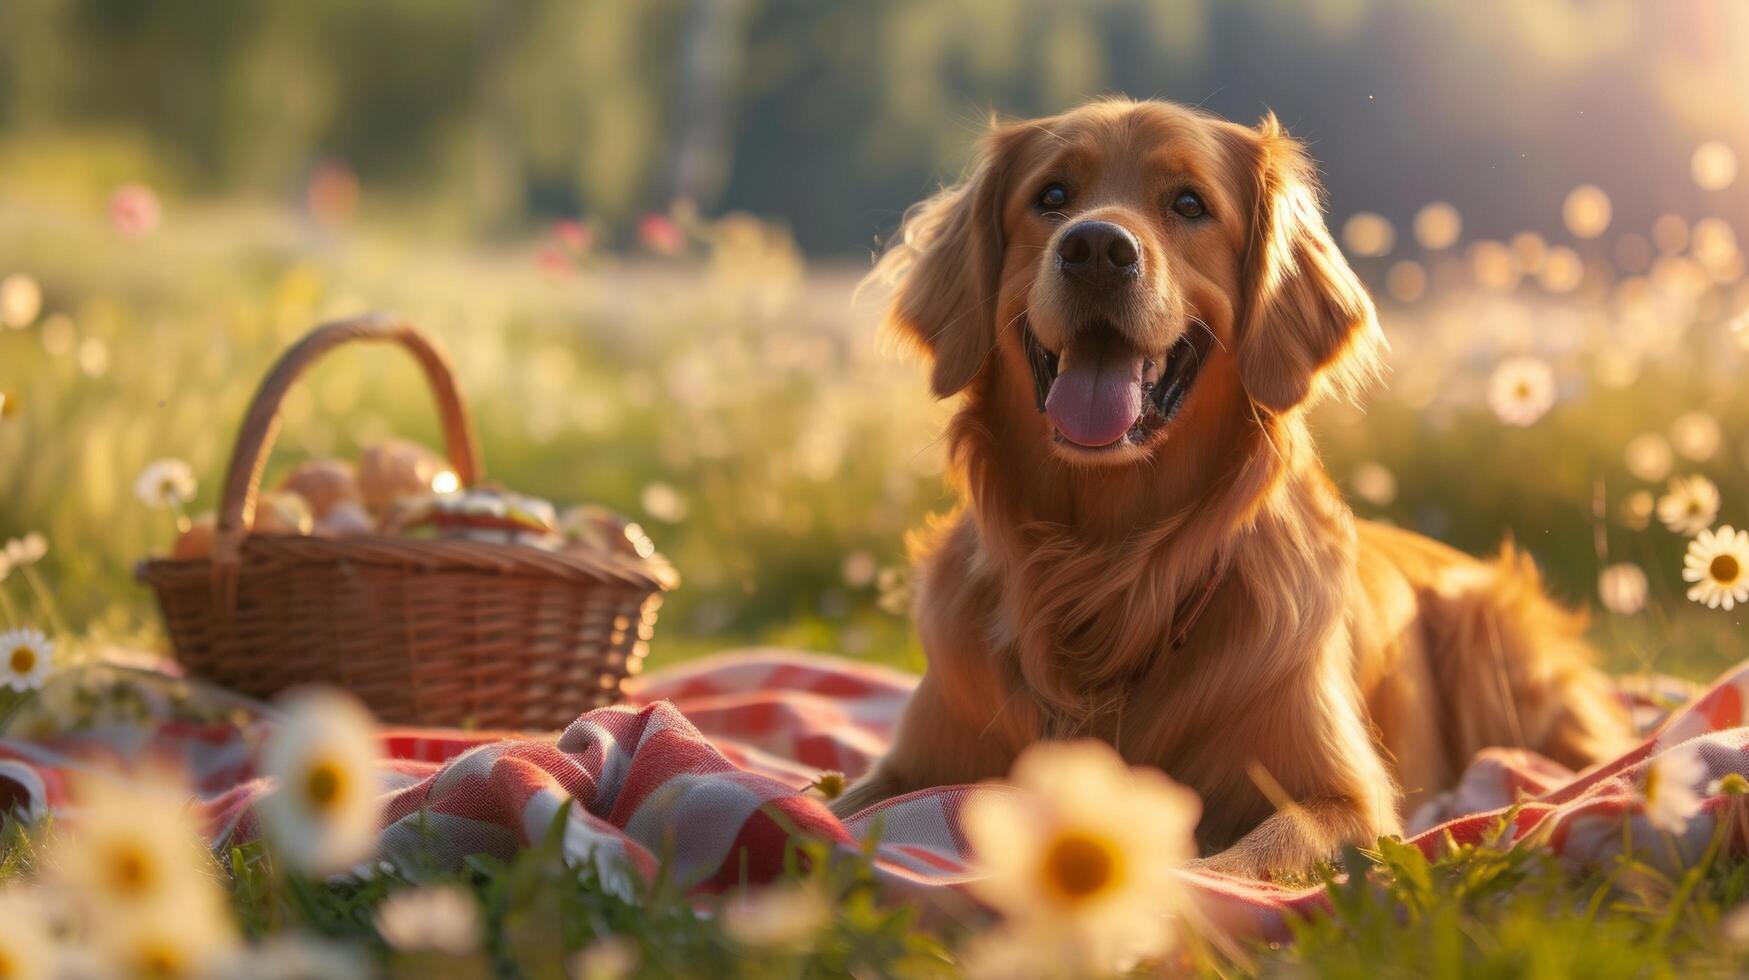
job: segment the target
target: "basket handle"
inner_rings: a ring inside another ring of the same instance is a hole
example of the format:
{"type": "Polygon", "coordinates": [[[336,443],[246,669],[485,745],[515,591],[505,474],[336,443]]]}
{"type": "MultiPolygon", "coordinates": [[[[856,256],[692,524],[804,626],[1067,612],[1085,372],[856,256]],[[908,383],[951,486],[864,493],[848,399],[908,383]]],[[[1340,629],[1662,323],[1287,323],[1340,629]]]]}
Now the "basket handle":
{"type": "Polygon", "coordinates": [[[239,561],[242,538],[253,525],[258,493],[266,462],[280,426],[279,408],[291,385],[316,361],[336,347],[353,342],[388,342],[400,345],[419,361],[436,401],[444,433],[447,456],[463,487],[474,486],[483,475],[482,456],[446,353],[404,319],[384,314],[370,314],[319,325],[281,355],[258,389],[243,420],[227,472],[214,536],[213,561],[216,566],[234,566],[239,561]]]}

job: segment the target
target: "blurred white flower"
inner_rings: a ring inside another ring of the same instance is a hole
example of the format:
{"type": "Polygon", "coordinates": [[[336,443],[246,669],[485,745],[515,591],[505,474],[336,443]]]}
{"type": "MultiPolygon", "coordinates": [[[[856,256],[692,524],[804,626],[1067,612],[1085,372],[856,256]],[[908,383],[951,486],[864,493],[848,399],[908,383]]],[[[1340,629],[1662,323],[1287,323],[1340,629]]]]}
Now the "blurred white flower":
{"type": "Polygon", "coordinates": [[[847,554],[842,565],[842,575],[846,584],[854,588],[863,588],[873,583],[879,570],[877,562],[873,555],[863,549],[847,554]]]}
{"type": "Polygon", "coordinates": [[[216,967],[230,959],[239,945],[239,937],[223,903],[215,901],[187,907],[159,906],[131,916],[101,919],[101,928],[94,930],[93,942],[108,967],[107,976],[162,979],[210,977],[216,967]]]}
{"type": "Polygon", "coordinates": [[[51,921],[44,913],[42,895],[13,883],[0,892],[0,976],[12,980],[50,980],[61,975],[51,921]]]}
{"type": "Polygon", "coordinates": [[[315,875],[337,874],[370,857],[377,844],[380,782],[376,769],[380,751],[373,722],[367,711],[349,696],[326,688],[298,691],[283,702],[285,713],[266,736],[261,749],[262,771],[276,782],[275,789],[257,804],[264,831],[277,853],[304,872],[315,875]]]}
{"type": "Polygon", "coordinates": [[[1721,918],[1719,926],[1721,934],[1735,949],[1749,949],[1749,902],[1737,906],[1728,912],[1721,918]]]}
{"type": "Polygon", "coordinates": [[[30,532],[20,537],[9,540],[5,547],[5,556],[14,568],[20,568],[34,564],[47,555],[48,545],[46,538],[40,532],[30,532]]]}
{"type": "Polygon", "coordinates": [[[186,915],[191,929],[201,926],[204,916],[222,916],[223,897],[213,876],[210,855],[186,808],[193,794],[181,780],[159,770],[106,779],[86,775],[72,786],[77,818],[71,833],[54,839],[49,872],[79,904],[107,926],[142,920],[146,933],[132,939],[147,942],[153,928],[186,915]]]}
{"type": "Polygon", "coordinates": [[[1736,604],[1749,602],[1749,531],[1738,531],[1727,525],[1714,530],[1704,530],[1690,543],[1684,559],[1683,579],[1693,584],[1686,595],[1691,600],[1715,608],[1733,609],[1736,604]]]}
{"type": "Polygon", "coordinates": [[[1521,356],[1505,360],[1494,370],[1489,383],[1489,404],[1503,423],[1515,426],[1529,426],[1542,417],[1554,404],[1556,394],[1554,373],[1547,363],[1535,357],[1521,356]]]}
{"type": "Polygon", "coordinates": [[[783,883],[741,892],[730,899],[723,909],[722,922],[725,933],[740,944],[751,947],[805,949],[812,938],[831,917],[831,908],[817,890],[806,885],[783,883]]]}
{"type": "Polygon", "coordinates": [[[1716,418],[1706,412],[1697,410],[1685,414],[1677,418],[1671,427],[1670,440],[1676,452],[1688,460],[1699,462],[1710,460],[1718,451],[1723,439],[1722,429],[1716,418]]]}
{"type": "Polygon", "coordinates": [[[685,519],[689,509],[687,501],[681,493],[668,483],[657,481],[645,486],[640,496],[642,509],[652,517],[665,523],[677,523],[685,519]]]}
{"type": "Polygon", "coordinates": [[[25,273],[13,273],[0,279],[0,326],[23,329],[34,323],[41,310],[42,295],[40,286],[34,278],[25,273]]]}
{"type": "Polygon", "coordinates": [[[1634,615],[1644,608],[1649,590],[1648,578],[1643,569],[1631,563],[1618,563],[1606,567],[1599,576],[1598,591],[1603,604],[1610,612],[1624,616],[1634,615]]]}
{"type": "Polygon", "coordinates": [[[377,931],[389,945],[403,952],[433,950],[453,956],[465,956],[479,950],[482,934],[478,902],[472,894],[456,886],[431,886],[403,890],[392,894],[377,907],[375,918],[377,931]]]}
{"type": "Polygon", "coordinates": [[[189,465],[180,459],[160,459],[150,463],[140,472],[135,485],[135,496],[147,506],[160,509],[176,508],[191,503],[197,492],[198,484],[189,465]]]}
{"type": "Polygon", "coordinates": [[[45,634],[36,629],[20,628],[0,633],[0,686],[19,692],[40,688],[52,669],[53,645],[45,634]]]}
{"type": "Polygon", "coordinates": [[[1645,433],[1630,440],[1624,447],[1624,459],[1629,472],[1637,478],[1649,482],[1661,481],[1667,476],[1673,463],[1673,455],[1670,445],[1663,437],[1654,433],[1645,433]]]}
{"type": "Polygon", "coordinates": [[[1144,956],[1166,951],[1174,936],[1167,918],[1183,901],[1177,870],[1197,854],[1192,834],[1202,808],[1195,794],[1153,769],[1131,769],[1108,745],[1094,740],[1036,743],[1019,756],[1011,777],[1013,788],[978,788],[964,806],[963,823],[982,876],[967,887],[998,910],[1043,960],[1077,964],[1088,972],[1105,972],[1144,956]]]}
{"type": "Polygon", "coordinates": [[[914,593],[910,569],[902,566],[890,566],[880,569],[877,575],[876,586],[878,595],[877,606],[883,611],[896,616],[903,616],[910,613],[914,593]]]}
{"type": "Polygon", "coordinates": [[[331,942],[296,934],[279,933],[268,937],[256,945],[240,948],[213,968],[210,974],[211,980],[363,980],[371,974],[363,957],[350,948],[331,942]]]}
{"type": "Polygon", "coordinates": [[[1694,535],[1710,527],[1718,515],[1721,499],[1717,486],[1705,476],[1697,475],[1671,478],[1667,492],[1657,502],[1657,514],[1661,522],[1672,532],[1684,535],[1694,535]]]}
{"type": "Polygon", "coordinates": [[[569,980],[622,980],[635,974],[642,961],[641,951],[636,942],[623,936],[609,935],[596,940],[573,956],[566,967],[569,980]]]}
{"type": "Polygon", "coordinates": [[[1396,498],[1398,489],[1395,477],[1389,469],[1376,462],[1366,462],[1357,466],[1351,477],[1351,485],[1358,496],[1370,504],[1380,507],[1389,506],[1396,498]]]}
{"type": "Polygon", "coordinates": [[[1630,494],[1624,499],[1621,510],[1621,519],[1624,526],[1631,530],[1642,530],[1648,526],[1656,505],[1656,499],[1650,491],[1640,490],[1630,494]]]}
{"type": "Polygon", "coordinates": [[[1704,801],[1698,790],[1706,777],[1707,769],[1693,745],[1685,745],[1667,750],[1655,757],[1647,767],[1641,793],[1643,811],[1651,825],[1669,833],[1682,833],[1691,818],[1699,812],[1704,801]]]}

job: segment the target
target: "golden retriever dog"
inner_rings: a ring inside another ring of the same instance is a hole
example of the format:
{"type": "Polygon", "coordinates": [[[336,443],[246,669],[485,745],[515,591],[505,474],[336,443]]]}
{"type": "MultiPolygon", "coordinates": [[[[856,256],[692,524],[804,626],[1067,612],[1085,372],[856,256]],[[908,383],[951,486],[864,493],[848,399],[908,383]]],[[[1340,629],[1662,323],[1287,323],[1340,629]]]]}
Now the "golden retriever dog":
{"type": "Polygon", "coordinates": [[[1404,530],[1357,520],[1320,465],[1305,414],[1322,396],[1356,397],[1379,373],[1384,340],[1370,298],[1325,229],[1313,162],[1271,115],[1250,129],[1172,103],[1108,99],[1050,118],[993,126],[964,180],[913,209],[875,272],[895,285],[888,324],[929,352],[936,397],[963,396],[947,435],[966,503],[913,545],[919,575],[915,615],[929,663],[888,755],[832,806],[842,816],[910,790],[1002,777],[1030,742],[1097,736],[1134,764],[1155,766],[1202,795],[1201,865],[1247,876],[1294,869],[1400,829],[1401,816],[1426,795],[1450,787],[1479,748],[1524,745],[1577,769],[1625,745],[1630,726],[1582,638],[1583,619],[1545,598],[1533,564],[1510,547],[1486,563],[1404,530]]]}

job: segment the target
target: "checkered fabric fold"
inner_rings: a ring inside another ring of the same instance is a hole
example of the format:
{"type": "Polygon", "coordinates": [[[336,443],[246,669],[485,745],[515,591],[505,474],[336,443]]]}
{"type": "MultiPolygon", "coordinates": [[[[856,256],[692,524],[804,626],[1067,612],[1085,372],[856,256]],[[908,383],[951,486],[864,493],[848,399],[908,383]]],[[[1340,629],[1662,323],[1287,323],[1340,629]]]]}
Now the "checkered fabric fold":
{"type": "MultiPolygon", "coordinates": [[[[570,861],[595,863],[609,889],[631,898],[634,876],[651,876],[664,856],[678,878],[708,892],[778,876],[788,835],[797,832],[853,849],[878,828],[877,871],[894,893],[966,907],[959,887],[976,873],[958,817],[971,788],[943,787],[896,798],[840,823],[809,787],[824,770],[861,773],[886,747],[915,677],[832,657],[752,649],[689,664],[640,679],[626,704],[587,712],[555,739],[498,733],[384,728],[383,860],[415,852],[454,865],[476,852],[506,857],[540,839],[564,811],[564,848],[570,861]]],[[[1640,857],[1664,864],[1699,856],[1720,820],[1729,821],[1728,845],[1741,853],[1746,843],[1744,809],[1714,784],[1727,773],[1749,773],[1749,736],[1744,707],[1749,691],[1749,663],[1669,711],[1671,683],[1623,688],[1646,732],[1643,742],[1621,757],[1577,775],[1528,751],[1501,749],[1480,754],[1458,785],[1411,817],[1412,842],[1429,854],[1497,832],[1516,846],[1545,847],[1578,868],[1607,860],[1623,847],[1622,821],[1635,822],[1629,840],[1650,842],[1640,857]],[[1669,844],[1645,817],[1642,793],[1648,768],[1669,752],[1697,753],[1705,770],[1701,811],[1669,844]]],[[[273,787],[253,774],[251,748],[258,731],[167,723],[153,730],[102,730],[47,740],[0,739],[0,803],[36,815],[66,809],[69,770],[154,754],[179,760],[193,776],[210,837],[218,848],[257,833],[253,804],[273,787]]],[[[1210,919],[1238,935],[1285,939],[1287,917],[1323,907],[1321,888],[1288,888],[1187,870],[1182,873],[1210,919]]]]}

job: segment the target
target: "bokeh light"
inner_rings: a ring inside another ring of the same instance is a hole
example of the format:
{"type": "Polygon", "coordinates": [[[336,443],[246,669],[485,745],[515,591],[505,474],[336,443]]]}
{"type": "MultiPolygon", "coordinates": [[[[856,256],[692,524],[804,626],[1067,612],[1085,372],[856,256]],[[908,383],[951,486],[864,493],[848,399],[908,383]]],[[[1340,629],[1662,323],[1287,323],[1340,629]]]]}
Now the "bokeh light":
{"type": "Polygon", "coordinates": [[[25,273],[13,273],[0,279],[0,326],[16,329],[23,329],[33,324],[40,312],[42,303],[42,291],[36,279],[25,273]]]}
{"type": "Polygon", "coordinates": [[[1500,293],[1509,292],[1518,285],[1521,276],[1512,252],[1505,244],[1491,240],[1482,240],[1471,244],[1470,253],[1473,274],[1478,285],[1487,290],[1500,293]]]}
{"type": "Polygon", "coordinates": [[[1584,263],[1576,251],[1566,246],[1558,245],[1550,248],[1537,274],[1538,282],[1545,290],[1557,294],[1568,293],[1580,286],[1584,276],[1584,263]]]}
{"type": "Polygon", "coordinates": [[[1350,253],[1355,256],[1368,258],[1384,256],[1391,251],[1395,243],[1395,229],[1389,220],[1377,213],[1362,211],[1350,216],[1343,226],[1343,240],[1350,253]]]}
{"type": "Polygon", "coordinates": [[[1609,226],[1612,216],[1612,209],[1609,197],[1602,189],[1594,185],[1586,184],[1574,188],[1565,199],[1562,210],[1563,222],[1571,234],[1580,239],[1594,239],[1603,234],[1609,226]]]}
{"type": "Polygon", "coordinates": [[[1726,189],[1733,183],[1737,175],[1738,165],[1736,154],[1728,145],[1718,141],[1709,141],[1697,146],[1691,158],[1691,174],[1696,184],[1704,190],[1715,191],[1726,189]]]}
{"type": "Polygon", "coordinates": [[[1659,250],[1666,253],[1678,253],[1687,248],[1689,237],[1689,223],[1682,216],[1668,213],[1659,216],[1653,224],[1653,241],[1659,250]]]}
{"type": "Polygon", "coordinates": [[[1387,272],[1386,281],[1387,290],[1394,299],[1404,303],[1413,303],[1425,294],[1427,286],[1427,275],[1423,266],[1411,260],[1405,260],[1394,263],[1387,272]]]}
{"type": "Polygon", "coordinates": [[[1419,210],[1413,222],[1413,229],[1416,240],[1426,250],[1437,251],[1449,248],[1457,242],[1462,232],[1462,222],[1460,214],[1454,206],[1446,202],[1438,201],[1428,204],[1419,210]]]}
{"type": "Polygon", "coordinates": [[[1544,262],[1548,248],[1542,236],[1534,232],[1526,231],[1514,235],[1509,242],[1509,247],[1518,270],[1525,275],[1535,274],[1544,262]]]}

